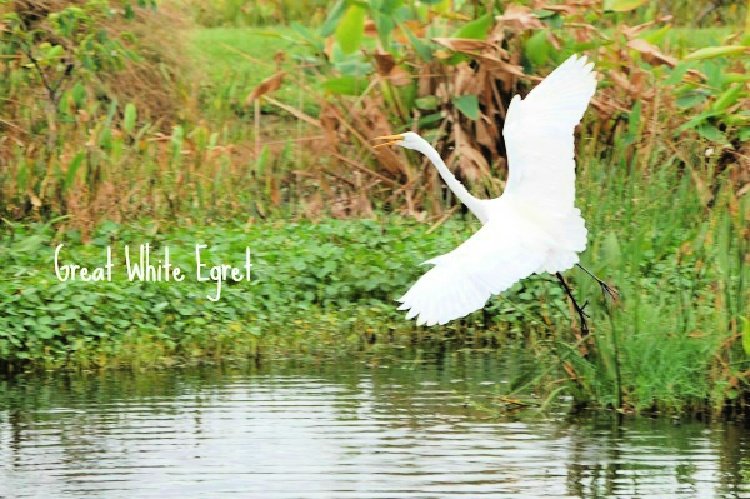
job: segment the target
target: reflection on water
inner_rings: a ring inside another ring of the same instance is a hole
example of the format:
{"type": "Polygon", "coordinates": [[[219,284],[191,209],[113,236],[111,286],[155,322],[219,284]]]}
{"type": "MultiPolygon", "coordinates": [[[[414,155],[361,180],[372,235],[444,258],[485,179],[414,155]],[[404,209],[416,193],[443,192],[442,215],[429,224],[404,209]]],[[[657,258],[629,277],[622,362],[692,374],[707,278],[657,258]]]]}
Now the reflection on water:
{"type": "Polygon", "coordinates": [[[602,413],[583,420],[527,414],[500,418],[468,401],[491,405],[493,395],[501,391],[505,364],[486,356],[474,355],[419,364],[395,362],[371,368],[361,363],[297,367],[290,365],[265,370],[253,367],[182,370],[145,374],[115,373],[70,376],[30,377],[0,382],[0,496],[215,497],[225,495],[271,498],[391,497],[428,498],[453,496],[534,497],[661,497],[679,495],[690,497],[750,497],[750,487],[743,482],[743,465],[750,470],[749,433],[735,425],[676,424],[665,420],[629,419],[620,422],[602,413]]]}

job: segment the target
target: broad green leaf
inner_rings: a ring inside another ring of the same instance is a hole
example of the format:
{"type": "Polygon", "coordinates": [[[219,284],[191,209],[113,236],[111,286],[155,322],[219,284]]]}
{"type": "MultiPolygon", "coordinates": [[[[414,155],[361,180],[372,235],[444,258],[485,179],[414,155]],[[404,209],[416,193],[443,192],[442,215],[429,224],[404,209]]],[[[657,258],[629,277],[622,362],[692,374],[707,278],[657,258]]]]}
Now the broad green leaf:
{"type": "Polygon", "coordinates": [[[684,60],[697,60],[708,59],[727,56],[738,55],[743,53],[750,52],[750,47],[739,45],[726,45],[724,46],[707,47],[698,50],[684,57],[684,60]]]}
{"type": "Polygon", "coordinates": [[[707,97],[704,93],[690,92],[677,98],[675,102],[677,106],[684,109],[693,107],[704,102],[707,97]]]}
{"type": "Polygon", "coordinates": [[[619,242],[616,233],[613,231],[608,233],[604,240],[602,249],[603,255],[605,262],[615,262],[620,261],[621,257],[621,251],[619,242]]]}
{"type": "Polygon", "coordinates": [[[323,89],[333,94],[340,95],[359,95],[367,88],[368,82],[366,79],[352,76],[344,76],[337,78],[333,78],[325,81],[322,85],[323,89]]]}
{"type": "Polygon", "coordinates": [[[668,78],[664,82],[665,85],[674,85],[681,82],[684,76],[690,68],[690,64],[682,62],[677,64],[671,72],[668,78]]]}
{"type": "Polygon", "coordinates": [[[476,95],[464,95],[453,97],[452,101],[456,108],[471,120],[475,120],[479,118],[480,111],[478,101],[476,95]]]}
{"type": "Polygon", "coordinates": [[[137,115],[135,106],[133,103],[129,103],[125,106],[124,115],[124,119],[123,126],[125,131],[130,134],[134,131],[136,119],[136,115],[137,115]]]}
{"type": "Polygon", "coordinates": [[[623,12],[633,10],[637,8],[646,3],[646,0],[604,0],[604,11],[612,11],[623,12]]]}
{"type": "Polygon", "coordinates": [[[704,124],[696,128],[699,135],[708,140],[716,142],[726,142],[726,138],[723,132],[722,132],[716,127],[712,125],[708,124],[704,124]]]}
{"type": "Polygon", "coordinates": [[[396,23],[391,15],[376,12],[372,14],[378,36],[381,42],[385,46],[390,46],[389,38],[391,33],[395,27],[396,23]]]}
{"type": "Polygon", "coordinates": [[[401,25],[400,27],[403,33],[405,33],[416,53],[421,59],[427,62],[432,59],[432,50],[428,42],[421,40],[414,35],[405,25],[401,25]]]}
{"type": "Polygon", "coordinates": [[[384,14],[391,14],[401,7],[405,1],[401,0],[380,0],[379,5],[375,4],[378,3],[373,0],[371,3],[372,7],[375,8],[380,12],[384,14]]]}
{"type": "Polygon", "coordinates": [[[527,40],[524,48],[526,56],[531,63],[535,66],[541,66],[550,59],[550,52],[552,48],[551,44],[547,41],[547,32],[544,30],[539,30],[527,40]]]}
{"type": "Polygon", "coordinates": [[[420,117],[418,124],[420,128],[442,121],[444,118],[441,113],[437,112],[438,113],[434,113],[420,117]]]}
{"type": "Polygon", "coordinates": [[[464,25],[452,34],[451,38],[468,39],[485,39],[489,29],[493,25],[494,18],[492,14],[487,14],[479,18],[464,25]]]}
{"type": "Polygon", "coordinates": [[[740,129],[739,133],[739,137],[740,141],[746,141],[750,140],[750,127],[744,127],[740,129]]]}
{"type": "Polygon", "coordinates": [[[347,54],[353,53],[360,45],[363,39],[365,18],[366,11],[362,7],[355,5],[351,5],[344,14],[339,23],[335,33],[336,39],[343,52],[347,54]]]}

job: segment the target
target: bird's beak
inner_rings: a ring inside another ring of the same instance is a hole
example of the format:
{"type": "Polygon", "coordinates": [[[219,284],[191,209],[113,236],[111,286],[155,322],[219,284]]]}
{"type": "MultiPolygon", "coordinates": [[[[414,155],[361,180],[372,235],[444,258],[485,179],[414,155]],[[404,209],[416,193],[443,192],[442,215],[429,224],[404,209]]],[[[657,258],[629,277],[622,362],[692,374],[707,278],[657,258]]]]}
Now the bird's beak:
{"type": "Polygon", "coordinates": [[[384,140],[388,141],[378,144],[374,145],[374,148],[377,148],[390,145],[396,144],[405,139],[403,134],[396,134],[394,135],[386,135],[377,137],[373,139],[375,141],[380,140],[384,140]]]}

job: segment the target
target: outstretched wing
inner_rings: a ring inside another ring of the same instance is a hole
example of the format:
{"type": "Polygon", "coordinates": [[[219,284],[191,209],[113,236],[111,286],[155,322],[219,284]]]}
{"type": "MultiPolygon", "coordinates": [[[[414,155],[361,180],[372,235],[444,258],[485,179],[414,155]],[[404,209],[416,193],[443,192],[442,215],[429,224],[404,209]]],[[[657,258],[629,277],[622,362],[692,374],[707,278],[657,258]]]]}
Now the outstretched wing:
{"type": "Polygon", "coordinates": [[[417,318],[417,325],[444,324],[482,308],[490,297],[511,287],[514,283],[538,270],[544,260],[547,246],[541,240],[545,238],[544,234],[522,226],[522,220],[513,216],[491,220],[469,239],[452,251],[426,262],[435,265],[419,279],[400,300],[402,304],[399,310],[408,310],[407,319],[417,318]]]}
{"type": "Polygon", "coordinates": [[[508,110],[503,131],[510,171],[504,194],[532,203],[538,207],[551,210],[556,213],[573,208],[575,194],[574,128],[580,121],[595,91],[596,79],[592,64],[586,64],[586,56],[578,58],[574,55],[565,61],[522,99],[517,95],[513,98],[508,110]]]}

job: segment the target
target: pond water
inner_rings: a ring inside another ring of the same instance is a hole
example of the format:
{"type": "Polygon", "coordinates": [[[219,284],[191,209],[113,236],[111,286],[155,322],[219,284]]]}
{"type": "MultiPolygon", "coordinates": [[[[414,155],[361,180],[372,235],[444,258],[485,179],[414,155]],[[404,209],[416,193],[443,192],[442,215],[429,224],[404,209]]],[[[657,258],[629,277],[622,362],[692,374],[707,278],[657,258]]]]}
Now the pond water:
{"type": "Polygon", "coordinates": [[[750,433],[737,424],[676,423],[668,419],[620,418],[601,412],[573,419],[563,413],[540,415],[534,411],[499,416],[495,408],[506,378],[508,363],[491,355],[474,354],[408,361],[276,363],[272,366],[207,367],[144,373],[114,372],[69,375],[21,376],[0,382],[0,497],[205,497],[314,498],[571,497],[750,497],[750,433]]]}

